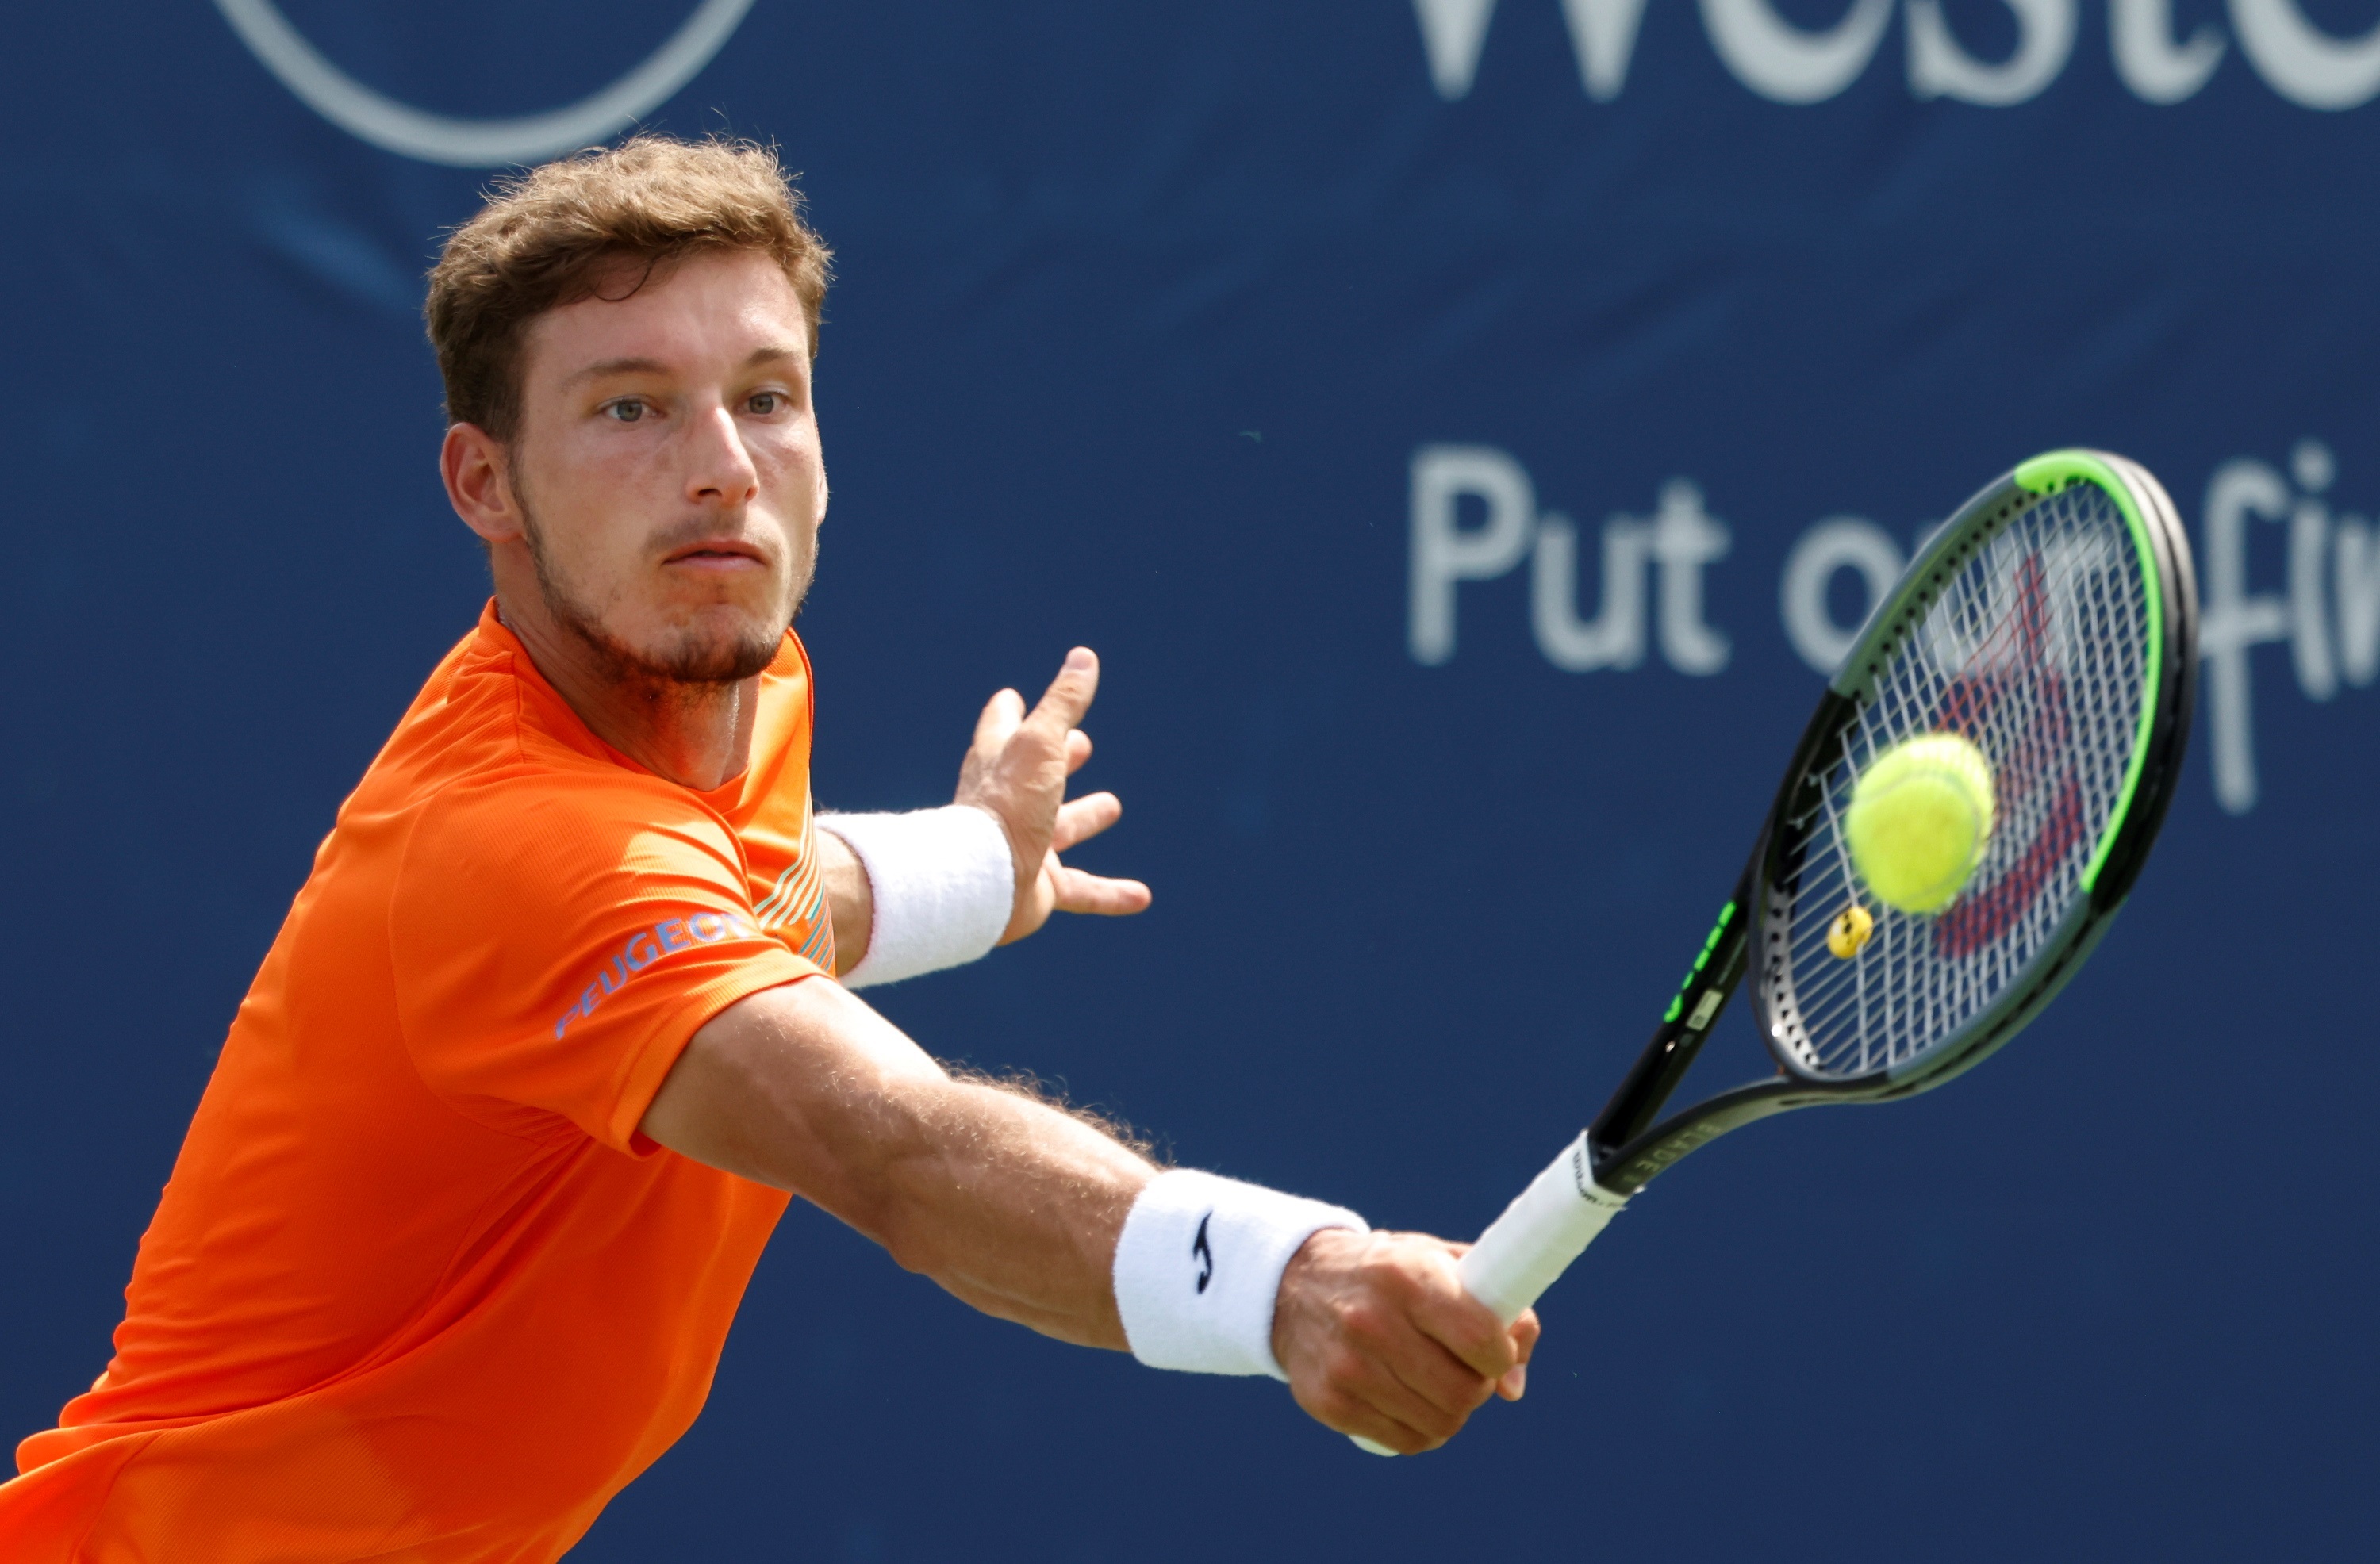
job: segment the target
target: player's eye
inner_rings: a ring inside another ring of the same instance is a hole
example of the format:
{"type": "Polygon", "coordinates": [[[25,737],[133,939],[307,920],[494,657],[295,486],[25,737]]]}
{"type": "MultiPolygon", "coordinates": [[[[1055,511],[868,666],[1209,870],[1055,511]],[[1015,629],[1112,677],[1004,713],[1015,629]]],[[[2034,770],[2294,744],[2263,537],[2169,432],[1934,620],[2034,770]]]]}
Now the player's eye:
{"type": "Polygon", "coordinates": [[[634,423],[641,420],[650,409],[639,398],[625,398],[605,405],[604,412],[616,422],[634,423]]]}
{"type": "Polygon", "coordinates": [[[753,394],[747,403],[747,408],[756,415],[768,416],[783,410],[786,401],[783,393],[771,391],[766,391],[753,394]]]}

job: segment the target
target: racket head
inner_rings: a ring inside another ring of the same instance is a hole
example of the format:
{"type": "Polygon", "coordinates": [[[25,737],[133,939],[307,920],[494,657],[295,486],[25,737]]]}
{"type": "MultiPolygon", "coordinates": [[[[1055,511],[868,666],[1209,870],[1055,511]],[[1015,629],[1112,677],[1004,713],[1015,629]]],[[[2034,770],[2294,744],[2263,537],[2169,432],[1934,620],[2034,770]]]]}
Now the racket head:
{"type": "Polygon", "coordinates": [[[2106,453],[2069,449],[2032,459],[1976,494],[1937,532],[1872,615],[1799,745],[1754,861],[1749,987],[1760,1033],[1792,1085],[1866,1099],[1922,1090],[1978,1061],[2033,1016],[2082,964],[2135,880],[2174,792],[2195,691],[2196,594],[2187,541],[2168,496],[2143,467],[2106,453]],[[1860,772],[1902,740],[1948,731],[1971,740],[1992,767],[1996,818],[1981,863],[1957,899],[1933,915],[1894,910],[1867,891],[1853,864],[1841,823],[1860,772]],[[1856,903],[1873,924],[1849,955],[1827,938],[1839,915],[1856,903]]]}

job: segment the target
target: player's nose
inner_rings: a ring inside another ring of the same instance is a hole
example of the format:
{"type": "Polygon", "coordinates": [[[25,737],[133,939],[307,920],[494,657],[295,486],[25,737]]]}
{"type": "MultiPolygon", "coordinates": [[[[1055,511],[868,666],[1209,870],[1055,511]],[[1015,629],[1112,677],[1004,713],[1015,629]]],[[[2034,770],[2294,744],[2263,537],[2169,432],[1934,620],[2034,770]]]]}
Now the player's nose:
{"type": "Polygon", "coordinates": [[[711,408],[689,421],[686,454],[686,498],[697,503],[738,506],[748,503],[757,496],[759,472],[734,413],[722,406],[711,408]]]}

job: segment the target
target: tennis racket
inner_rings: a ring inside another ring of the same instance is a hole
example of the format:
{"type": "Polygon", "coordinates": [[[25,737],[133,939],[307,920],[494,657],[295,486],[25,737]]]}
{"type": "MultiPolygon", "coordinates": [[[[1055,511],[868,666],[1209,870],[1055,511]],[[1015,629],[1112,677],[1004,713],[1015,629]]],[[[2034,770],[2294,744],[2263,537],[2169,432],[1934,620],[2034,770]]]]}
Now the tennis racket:
{"type": "Polygon", "coordinates": [[[1898,1100],[1935,1087],[1979,1062],[2031,1022],[2082,965],[2134,884],[2175,788],[2193,703],[2197,594],[2185,534],[2162,486],[2140,466],[2106,453],[2065,449],[2031,459],[1973,497],[1931,539],[1871,617],[1803,733],[1745,868],[1646,1046],[1599,1117],[1515,1199],[1458,1264],[1464,1288],[1508,1323],[1539,1298],[1637,1191],[1691,1152],[1736,1128],[1796,1108],[1898,1100]],[[1906,738],[1955,732],[1980,748],[1992,768],[1997,816],[1981,861],[1955,901],[1930,916],[1883,906],[1855,873],[1842,819],[1864,768],[1906,738]],[[1747,972],[1756,1026],[1778,1072],[1665,1115],[1664,1107],[1747,972]]]}

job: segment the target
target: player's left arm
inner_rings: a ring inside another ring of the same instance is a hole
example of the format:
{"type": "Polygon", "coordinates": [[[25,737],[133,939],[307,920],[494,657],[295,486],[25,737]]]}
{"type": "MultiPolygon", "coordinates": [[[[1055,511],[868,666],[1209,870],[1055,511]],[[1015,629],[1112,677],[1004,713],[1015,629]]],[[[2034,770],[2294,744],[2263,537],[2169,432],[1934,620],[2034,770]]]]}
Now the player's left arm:
{"type": "MultiPolygon", "coordinates": [[[[1104,791],[1068,800],[1066,782],[1090,758],[1093,744],[1079,726],[1096,694],[1099,668],[1093,653],[1078,647],[1029,713],[1017,691],[1003,688],[986,702],[963,764],[953,804],[980,809],[996,822],[1007,844],[1014,889],[998,943],[1007,944],[1037,931],[1055,911],[1117,916],[1141,912],[1150,903],[1151,891],[1139,880],[1098,876],[1063,863],[1060,855],[1117,823],[1123,807],[1114,794],[1104,791]]],[[[875,924],[876,896],[862,858],[832,824],[817,832],[820,867],[835,936],[837,976],[848,974],[867,958],[875,924]]]]}

